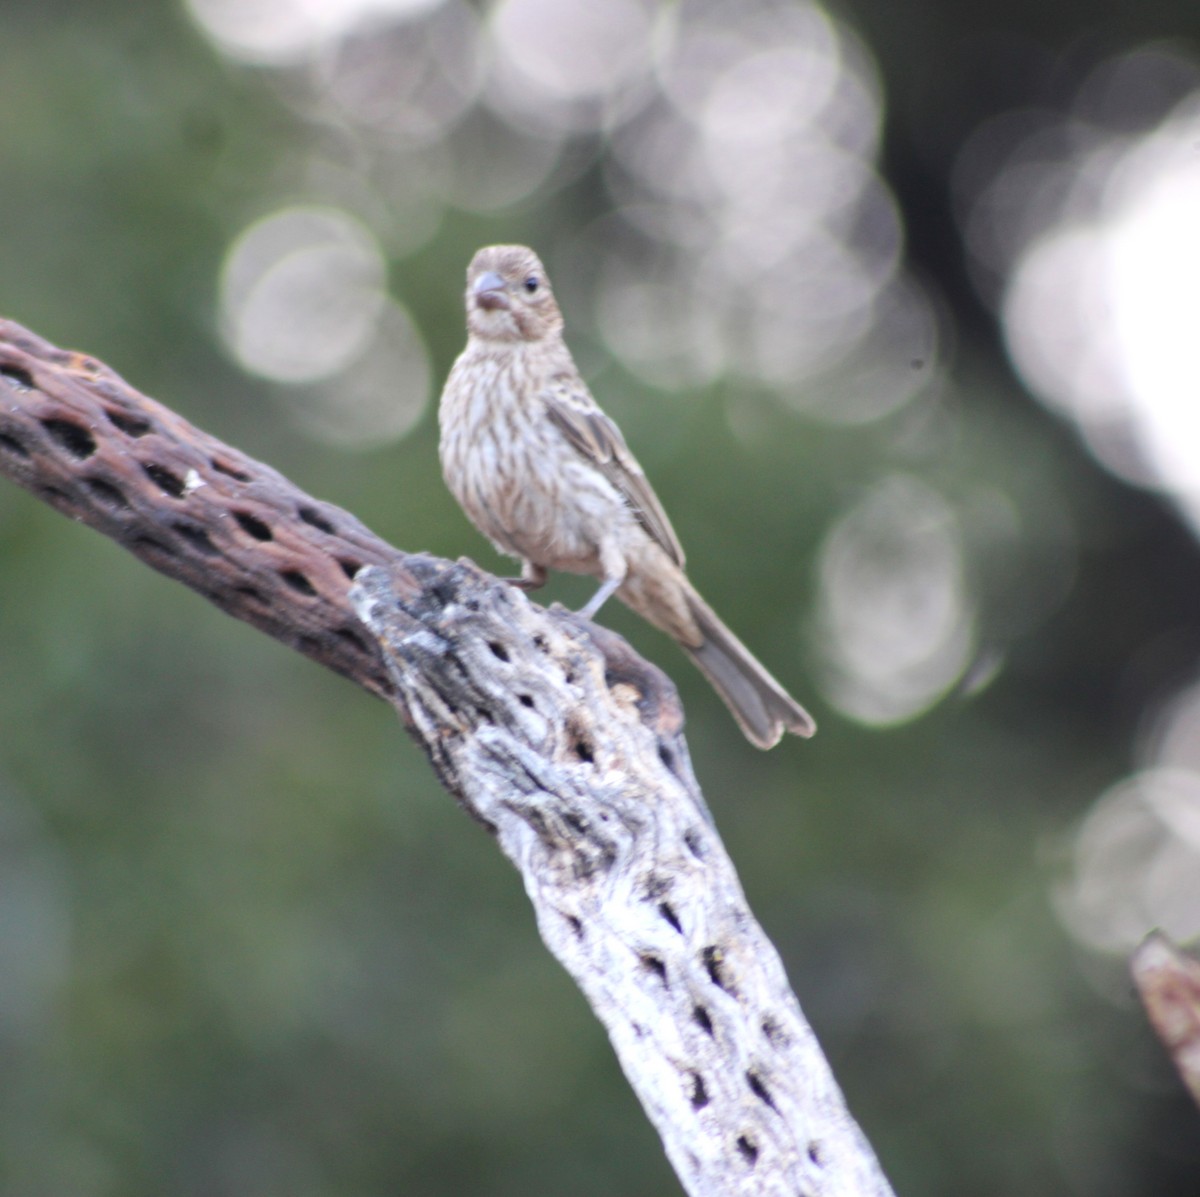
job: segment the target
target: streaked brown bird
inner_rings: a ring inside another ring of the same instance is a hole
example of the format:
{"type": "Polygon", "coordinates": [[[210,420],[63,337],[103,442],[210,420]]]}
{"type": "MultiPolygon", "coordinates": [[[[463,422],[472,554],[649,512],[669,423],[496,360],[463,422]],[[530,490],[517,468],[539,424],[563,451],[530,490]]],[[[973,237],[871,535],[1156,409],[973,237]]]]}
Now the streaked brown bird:
{"type": "Polygon", "coordinates": [[[563,320],[542,264],[534,252],[523,246],[490,246],[476,253],[466,273],[467,345],[450,372],[440,401],[440,454],[445,481],[471,520],[499,551],[522,561],[521,577],[512,581],[528,590],[542,586],[550,569],[597,576],[602,585],[579,613],[591,619],[612,594],[680,644],[724,699],[747,738],[762,749],[775,745],[785,730],[808,737],[816,730],[812,718],[764,668],[706,604],[684,575],[684,554],[666,514],[616,425],[602,412],[580,376],[562,335],[563,320]]]}

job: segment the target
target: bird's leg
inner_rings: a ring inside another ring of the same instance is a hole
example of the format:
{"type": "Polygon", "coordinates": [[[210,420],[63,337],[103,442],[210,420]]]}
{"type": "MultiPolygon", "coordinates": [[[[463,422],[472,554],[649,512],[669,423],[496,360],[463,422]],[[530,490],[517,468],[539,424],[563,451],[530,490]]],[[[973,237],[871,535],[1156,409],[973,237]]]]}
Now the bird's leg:
{"type": "Polygon", "coordinates": [[[579,616],[592,620],[606,600],[613,595],[625,580],[628,567],[624,555],[609,542],[601,546],[600,561],[603,571],[603,580],[601,585],[588,603],[578,611],[579,616]]]}
{"type": "Polygon", "coordinates": [[[545,585],[548,576],[546,568],[525,558],[522,562],[522,571],[520,577],[501,579],[512,585],[527,591],[536,590],[545,585]]]}

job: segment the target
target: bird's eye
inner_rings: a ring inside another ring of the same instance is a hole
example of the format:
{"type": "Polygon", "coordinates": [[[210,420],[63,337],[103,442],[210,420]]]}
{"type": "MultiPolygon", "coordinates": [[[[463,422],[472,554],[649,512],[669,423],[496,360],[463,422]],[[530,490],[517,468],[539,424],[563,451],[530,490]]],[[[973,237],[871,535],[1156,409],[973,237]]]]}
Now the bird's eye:
{"type": "Polygon", "coordinates": [[[538,290],[540,283],[538,276],[534,275],[529,275],[524,281],[524,287],[527,293],[533,294],[538,290]]]}

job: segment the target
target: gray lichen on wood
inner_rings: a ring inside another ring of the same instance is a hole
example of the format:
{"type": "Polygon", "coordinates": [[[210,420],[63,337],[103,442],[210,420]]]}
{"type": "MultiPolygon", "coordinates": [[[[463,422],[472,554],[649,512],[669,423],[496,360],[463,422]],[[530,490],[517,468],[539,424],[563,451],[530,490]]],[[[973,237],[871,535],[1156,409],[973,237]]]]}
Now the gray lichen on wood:
{"type": "Polygon", "coordinates": [[[415,600],[395,592],[384,569],[365,569],[351,592],[362,617],[382,643],[392,679],[437,770],[472,815],[491,829],[524,878],[543,939],[579,984],[608,1033],[624,1070],[662,1138],[669,1157],[689,1194],[883,1195],[891,1191],[854,1120],[787,983],[780,959],[750,912],[692,773],[678,719],[645,716],[671,710],[669,682],[655,669],[615,679],[596,629],[560,611],[543,612],[512,588],[497,586],[471,568],[432,568],[426,593],[415,600]]]}

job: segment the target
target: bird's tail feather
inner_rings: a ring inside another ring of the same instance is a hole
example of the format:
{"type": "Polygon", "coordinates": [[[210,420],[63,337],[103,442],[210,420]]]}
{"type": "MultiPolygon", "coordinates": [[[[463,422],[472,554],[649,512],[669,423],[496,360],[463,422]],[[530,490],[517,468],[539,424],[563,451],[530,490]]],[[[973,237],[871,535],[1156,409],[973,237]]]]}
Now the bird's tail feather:
{"type": "Polygon", "coordinates": [[[785,731],[809,738],[816,730],[815,722],[806,710],[791,697],[689,585],[688,601],[704,641],[697,647],[683,646],[698,667],[706,676],[728,707],[747,738],[758,747],[768,749],[776,744],[785,731]]]}

